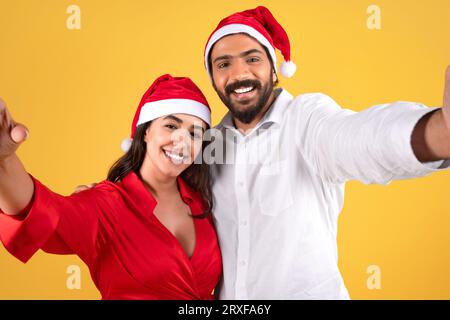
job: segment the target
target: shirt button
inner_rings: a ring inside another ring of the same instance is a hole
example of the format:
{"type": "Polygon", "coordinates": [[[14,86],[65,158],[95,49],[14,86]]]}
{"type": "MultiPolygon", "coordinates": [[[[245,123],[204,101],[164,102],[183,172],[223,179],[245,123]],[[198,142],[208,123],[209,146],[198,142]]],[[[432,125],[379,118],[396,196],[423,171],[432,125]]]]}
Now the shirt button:
{"type": "Polygon", "coordinates": [[[243,220],[241,223],[242,226],[247,226],[248,222],[247,224],[247,220],[243,220]]]}
{"type": "Polygon", "coordinates": [[[239,181],[238,184],[241,188],[244,184],[242,181],[239,181]]]}
{"type": "Polygon", "coordinates": [[[242,260],[240,263],[241,268],[242,267],[246,265],[246,261],[242,260]]]}

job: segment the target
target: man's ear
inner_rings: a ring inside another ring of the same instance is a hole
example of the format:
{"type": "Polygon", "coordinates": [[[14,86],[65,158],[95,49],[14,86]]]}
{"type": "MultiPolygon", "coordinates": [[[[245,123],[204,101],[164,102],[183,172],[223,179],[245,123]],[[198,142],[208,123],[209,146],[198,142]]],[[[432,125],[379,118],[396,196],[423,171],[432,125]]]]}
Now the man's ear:
{"type": "Polygon", "coordinates": [[[274,68],[272,68],[273,76],[274,74],[273,80],[273,84],[276,84],[278,81],[278,76],[274,68]]]}

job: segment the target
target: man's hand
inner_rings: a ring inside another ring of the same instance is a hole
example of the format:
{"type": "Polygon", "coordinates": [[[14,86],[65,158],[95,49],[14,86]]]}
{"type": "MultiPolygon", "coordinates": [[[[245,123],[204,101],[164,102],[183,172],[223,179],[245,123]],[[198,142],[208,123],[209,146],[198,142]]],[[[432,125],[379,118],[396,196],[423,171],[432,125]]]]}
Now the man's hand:
{"type": "Polygon", "coordinates": [[[447,66],[445,78],[444,92],[443,105],[442,111],[444,116],[444,119],[446,123],[446,126],[450,132],[450,66],[447,66]]]}
{"type": "Polygon", "coordinates": [[[85,185],[81,185],[77,186],[75,190],[72,194],[75,194],[80,192],[83,191],[90,189],[96,186],[97,184],[98,183],[93,183],[91,184],[85,185]]]}
{"type": "Polygon", "coordinates": [[[437,160],[450,159],[450,66],[447,66],[445,75],[443,107],[437,111],[425,115],[418,123],[414,129],[411,142],[415,154],[418,160],[422,162],[437,161],[437,160]]]}
{"type": "Polygon", "coordinates": [[[28,129],[24,126],[20,124],[15,122],[12,118],[8,110],[4,101],[0,98],[0,161],[5,159],[14,154],[22,142],[25,141],[28,135],[28,129]]]}

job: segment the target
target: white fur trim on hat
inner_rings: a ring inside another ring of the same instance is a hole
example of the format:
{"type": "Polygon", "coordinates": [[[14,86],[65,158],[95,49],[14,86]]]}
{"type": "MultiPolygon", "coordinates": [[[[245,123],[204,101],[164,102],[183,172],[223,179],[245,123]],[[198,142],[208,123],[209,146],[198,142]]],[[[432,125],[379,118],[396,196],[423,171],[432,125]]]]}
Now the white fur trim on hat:
{"type": "Polygon", "coordinates": [[[211,123],[211,113],[209,108],[203,104],[194,100],[186,99],[167,99],[152,102],[148,102],[143,105],[141,109],[139,118],[136,126],[166,115],[175,114],[177,113],[193,115],[201,119],[206,122],[210,127],[211,123]]]}
{"type": "Polygon", "coordinates": [[[283,61],[280,67],[280,72],[283,76],[287,78],[291,78],[295,73],[297,68],[296,64],[291,61],[283,61]]]}
{"type": "Polygon", "coordinates": [[[224,26],[216,31],[214,33],[210,38],[206,47],[205,52],[205,65],[209,75],[211,75],[208,64],[208,56],[210,51],[212,47],[216,42],[222,38],[227,35],[241,33],[245,33],[251,36],[267,48],[273,61],[274,66],[276,66],[276,56],[275,51],[273,47],[267,39],[258,31],[252,27],[244,24],[230,24],[224,26]]]}

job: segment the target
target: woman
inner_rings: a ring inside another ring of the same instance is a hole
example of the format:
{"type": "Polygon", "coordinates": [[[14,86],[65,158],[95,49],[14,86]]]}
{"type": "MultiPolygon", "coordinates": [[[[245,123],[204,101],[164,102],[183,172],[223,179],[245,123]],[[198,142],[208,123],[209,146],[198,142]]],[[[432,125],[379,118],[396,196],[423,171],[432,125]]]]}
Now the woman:
{"type": "Polygon", "coordinates": [[[197,156],[201,156],[203,132],[210,127],[210,110],[205,97],[190,79],[164,75],[157,79],[143,96],[133,120],[131,138],[127,153],[111,167],[106,181],[97,184],[94,188],[66,197],[52,192],[25,171],[15,152],[18,146],[15,142],[23,139],[23,128],[15,124],[3,105],[0,131],[0,200],[0,237],[8,251],[23,262],[27,262],[38,249],[57,254],[77,254],[88,266],[93,280],[104,299],[214,299],[214,291],[222,272],[221,256],[211,217],[212,199],[207,165],[193,163],[197,156]]]}

